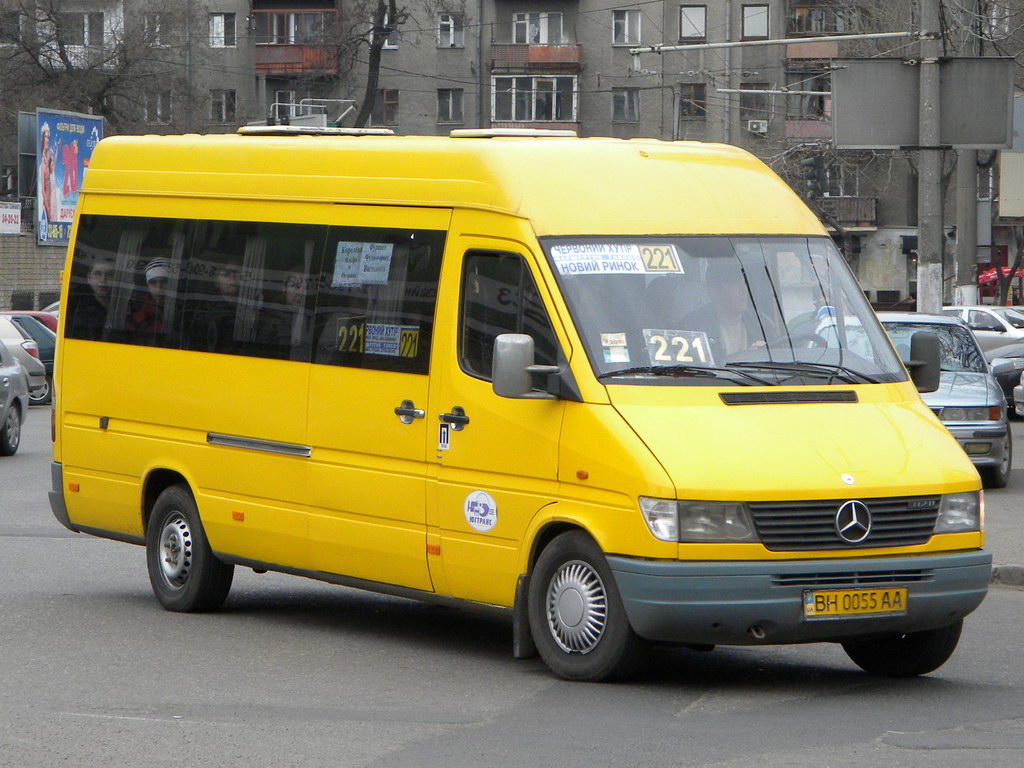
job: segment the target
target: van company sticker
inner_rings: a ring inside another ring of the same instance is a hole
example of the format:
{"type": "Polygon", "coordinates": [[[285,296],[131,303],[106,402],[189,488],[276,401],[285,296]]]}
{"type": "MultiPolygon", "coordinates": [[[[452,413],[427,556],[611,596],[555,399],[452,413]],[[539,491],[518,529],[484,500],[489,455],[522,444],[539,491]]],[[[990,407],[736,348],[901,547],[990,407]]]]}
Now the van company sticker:
{"type": "Polygon", "coordinates": [[[464,514],[470,526],[476,531],[485,532],[490,531],[497,524],[497,510],[496,503],[491,495],[484,491],[474,491],[467,496],[464,503],[464,514]]]}
{"type": "Polygon", "coordinates": [[[604,363],[626,363],[630,362],[629,351],[627,347],[615,346],[604,347],[604,363]]]}
{"type": "Polygon", "coordinates": [[[387,284],[394,245],[386,243],[339,242],[336,247],[335,260],[331,283],[331,287],[335,288],[373,284],[380,285],[387,284]]]}
{"type": "Polygon", "coordinates": [[[618,333],[601,333],[601,347],[623,347],[627,346],[626,334],[623,331],[618,333]]]}
{"type": "Polygon", "coordinates": [[[625,274],[684,273],[674,244],[607,244],[572,244],[551,246],[551,254],[560,275],[597,274],[625,274]]]}
{"type": "Polygon", "coordinates": [[[419,328],[414,326],[366,323],[364,353],[387,356],[412,358],[416,357],[418,352],[419,328]]]}

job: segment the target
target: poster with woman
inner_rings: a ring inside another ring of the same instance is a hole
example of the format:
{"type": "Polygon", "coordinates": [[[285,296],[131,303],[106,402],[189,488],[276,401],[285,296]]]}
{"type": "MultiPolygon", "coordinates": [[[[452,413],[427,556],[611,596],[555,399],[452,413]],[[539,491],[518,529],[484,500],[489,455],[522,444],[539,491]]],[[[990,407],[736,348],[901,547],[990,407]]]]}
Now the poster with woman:
{"type": "Polygon", "coordinates": [[[38,109],[37,113],[37,242],[42,245],[67,246],[73,215],[83,174],[95,147],[103,135],[103,119],[84,114],[38,109]]]}

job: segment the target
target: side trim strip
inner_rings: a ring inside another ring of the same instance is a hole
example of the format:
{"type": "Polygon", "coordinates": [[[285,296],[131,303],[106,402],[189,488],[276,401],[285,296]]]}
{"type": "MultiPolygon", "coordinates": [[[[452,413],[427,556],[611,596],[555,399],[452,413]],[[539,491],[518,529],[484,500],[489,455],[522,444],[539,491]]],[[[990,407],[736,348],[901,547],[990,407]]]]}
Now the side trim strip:
{"type": "Polygon", "coordinates": [[[215,433],[207,433],[207,443],[211,444],[257,451],[268,452],[307,458],[311,456],[311,447],[295,444],[286,443],[215,433]]]}

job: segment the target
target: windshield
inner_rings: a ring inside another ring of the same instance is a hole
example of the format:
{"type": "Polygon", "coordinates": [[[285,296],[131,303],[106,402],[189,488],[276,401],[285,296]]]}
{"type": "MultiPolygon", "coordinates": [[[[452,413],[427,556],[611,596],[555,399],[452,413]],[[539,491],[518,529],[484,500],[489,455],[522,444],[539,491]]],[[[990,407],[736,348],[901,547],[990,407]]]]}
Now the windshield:
{"type": "Polygon", "coordinates": [[[1017,311],[1009,308],[993,308],[993,311],[1001,317],[1008,323],[1015,328],[1020,329],[1024,329],[1024,315],[1017,311]]]}
{"type": "Polygon", "coordinates": [[[910,359],[911,336],[919,331],[927,331],[935,334],[939,339],[941,354],[941,370],[947,372],[986,372],[986,364],[970,330],[960,325],[919,322],[905,322],[883,321],[883,326],[890,336],[897,350],[904,359],[910,359]]]}
{"type": "Polygon", "coordinates": [[[597,376],[612,384],[754,385],[841,384],[904,381],[907,375],[841,255],[828,238],[630,236],[626,237],[546,238],[541,240],[597,376]]]}

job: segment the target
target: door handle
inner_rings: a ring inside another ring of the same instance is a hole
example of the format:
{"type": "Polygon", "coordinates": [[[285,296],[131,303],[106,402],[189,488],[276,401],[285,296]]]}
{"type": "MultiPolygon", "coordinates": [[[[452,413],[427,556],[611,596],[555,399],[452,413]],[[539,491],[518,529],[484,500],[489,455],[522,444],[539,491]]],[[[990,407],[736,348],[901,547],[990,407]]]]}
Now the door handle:
{"type": "Polygon", "coordinates": [[[461,406],[454,406],[449,413],[443,413],[439,415],[439,421],[452,425],[453,431],[461,431],[470,421],[464,410],[461,406]]]}
{"type": "Polygon", "coordinates": [[[421,409],[416,409],[413,400],[402,400],[401,406],[394,408],[394,413],[400,417],[401,424],[412,424],[415,418],[424,418],[425,412],[421,409]]]}

